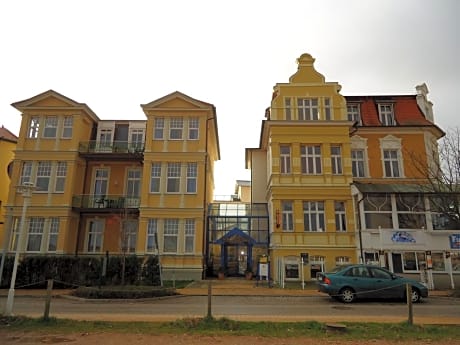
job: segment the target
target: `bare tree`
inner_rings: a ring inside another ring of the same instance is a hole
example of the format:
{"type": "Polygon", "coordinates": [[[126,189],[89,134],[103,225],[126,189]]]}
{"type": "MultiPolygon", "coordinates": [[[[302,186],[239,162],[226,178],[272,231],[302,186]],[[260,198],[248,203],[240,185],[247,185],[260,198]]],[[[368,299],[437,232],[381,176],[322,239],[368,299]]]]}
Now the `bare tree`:
{"type": "Polygon", "coordinates": [[[429,194],[432,213],[434,218],[433,223],[436,229],[460,229],[460,128],[457,127],[449,129],[444,137],[440,140],[438,144],[432,143],[431,148],[427,153],[426,158],[410,154],[414,167],[422,177],[421,183],[419,184],[421,192],[429,194]]]}

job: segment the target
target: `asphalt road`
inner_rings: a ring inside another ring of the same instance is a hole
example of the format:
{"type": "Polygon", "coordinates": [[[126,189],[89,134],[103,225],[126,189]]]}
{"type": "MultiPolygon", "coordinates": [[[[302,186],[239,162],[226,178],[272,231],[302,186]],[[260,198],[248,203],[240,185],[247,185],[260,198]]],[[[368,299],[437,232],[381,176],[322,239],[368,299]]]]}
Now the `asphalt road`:
{"type": "MultiPolygon", "coordinates": [[[[326,296],[291,297],[255,296],[213,296],[211,302],[211,311],[213,317],[226,317],[239,320],[292,321],[300,321],[315,320],[325,322],[352,321],[383,322],[402,322],[408,320],[408,306],[402,301],[361,301],[351,304],[345,304],[333,300],[326,296]]],[[[50,315],[55,317],[82,320],[133,321],[166,321],[189,317],[199,317],[207,315],[208,307],[208,296],[179,296],[161,299],[152,299],[140,301],[92,301],[63,297],[52,298],[50,315]]],[[[430,324],[460,324],[460,299],[433,297],[413,306],[414,323],[430,324]]],[[[43,316],[45,301],[43,297],[25,297],[17,296],[15,300],[13,311],[15,315],[24,315],[34,317],[43,316]]],[[[0,311],[4,312],[6,297],[0,297],[0,311]]]]}

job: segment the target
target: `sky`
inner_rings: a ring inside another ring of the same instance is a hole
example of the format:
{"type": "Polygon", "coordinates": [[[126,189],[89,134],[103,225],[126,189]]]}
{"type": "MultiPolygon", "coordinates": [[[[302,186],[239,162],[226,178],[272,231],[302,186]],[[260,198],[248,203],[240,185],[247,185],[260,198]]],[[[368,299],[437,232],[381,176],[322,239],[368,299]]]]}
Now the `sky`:
{"type": "Polygon", "coordinates": [[[250,172],[245,169],[245,148],[259,146],[260,129],[266,108],[270,106],[272,90],[275,83],[286,83],[297,70],[296,59],[303,53],[309,53],[316,59],[315,67],[328,81],[341,83],[343,95],[378,94],[415,94],[415,86],[425,82],[430,90],[428,97],[434,104],[435,121],[443,130],[460,125],[457,106],[460,89],[460,0],[286,0],[282,1],[152,0],[109,1],[95,0],[17,0],[0,2],[0,124],[18,135],[22,116],[10,104],[52,89],[78,102],[85,103],[103,120],[120,119],[146,119],[139,104],[145,104],[176,91],[215,105],[217,113],[221,159],[215,165],[215,195],[233,195],[236,180],[250,180],[250,172]]]}

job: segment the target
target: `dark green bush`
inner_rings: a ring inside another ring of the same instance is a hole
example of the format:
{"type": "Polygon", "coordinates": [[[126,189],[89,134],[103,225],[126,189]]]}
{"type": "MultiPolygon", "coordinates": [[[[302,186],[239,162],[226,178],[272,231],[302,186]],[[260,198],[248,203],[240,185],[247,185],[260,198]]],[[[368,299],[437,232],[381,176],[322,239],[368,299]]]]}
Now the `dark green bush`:
{"type": "Polygon", "coordinates": [[[176,294],[175,289],[169,288],[150,288],[139,286],[106,286],[101,288],[95,287],[80,287],[76,289],[73,293],[73,295],[78,297],[90,299],[130,299],[151,298],[156,297],[171,296],[176,294]]]}
{"type": "MultiPolygon", "coordinates": [[[[54,287],[68,287],[86,286],[117,285],[122,284],[122,273],[123,257],[118,255],[110,255],[107,261],[106,275],[102,276],[105,255],[87,257],[83,256],[53,255],[26,255],[20,261],[17,272],[16,283],[16,288],[28,287],[31,288],[42,288],[46,287],[46,279],[55,279],[54,287]]],[[[139,257],[133,255],[124,257],[125,265],[125,276],[124,283],[130,285],[141,285],[160,286],[160,281],[158,260],[155,256],[139,257]]],[[[9,288],[14,260],[14,256],[7,256],[5,262],[3,276],[0,288],[9,288]]]]}

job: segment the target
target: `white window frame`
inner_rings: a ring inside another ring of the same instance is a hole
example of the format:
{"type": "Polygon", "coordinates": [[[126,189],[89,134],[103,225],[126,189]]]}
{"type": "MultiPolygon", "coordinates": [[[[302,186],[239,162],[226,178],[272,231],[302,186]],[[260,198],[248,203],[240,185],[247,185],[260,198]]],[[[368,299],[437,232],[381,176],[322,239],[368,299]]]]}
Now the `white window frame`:
{"type": "Polygon", "coordinates": [[[399,150],[395,149],[383,149],[382,153],[383,163],[384,177],[387,178],[401,178],[401,172],[399,154],[399,150]]]}
{"type": "Polygon", "coordinates": [[[304,226],[304,232],[325,232],[325,211],[324,206],[325,206],[323,201],[304,201],[303,204],[304,226]]]}
{"type": "Polygon", "coordinates": [[[151,166],[150,187],[150,193],[160,193],[161,187],[161,180],[162,164],[159,162],[152,162],[151,166]]]}
{"type": "Polygon", "coordinates": [[[142,178],[141,177],[142,173],[141,169],[137,168],[131,168],[127,170],[126,191],[126,196],[129,198],[136,198],[140,197],[141,189],[141,182],[142,178]]]}
{"type": "Polygon", "coordinates": [[[183,132],[184,122],[182,117],[171,117],[169,120],[169,140],[182,140],[183,138],[183,132]]]}
{"type": "Polygon", "coordinates": [[[56,169],[55,183],[54,188],[54,192],[59,193],[63,193],[65,190],[65,186],[67,170],[67,162],[59,161],[61,162],[57,162],[56,169]]]}
{"type": "Polygon", "coordinates": [[[187,219],[185,220],[184,239],[184,253],[190,254],[194,253],[195,247],[195,236],[196,228],[195,219],[187,219]]]}
{"type": "Polygon", "coordinates": [[[335,258],[335,262],[336,266],[338,266],[347,265],[351,263],[351,258],[347,256],[338,256],[336,257],[335,258]]]}
{"type": "Polygon", "coordinates": [[[56,252],[58,247],[58,239],[59,235],[60,219],[57,217],[51,217],[53,218],[49,218],[49,229],[48,233],[47,250],[49,252],[56,252]]]}
{"type": "Polygon", "coordinates": [[[149,220],[148,218],[147,228],[147,232],[146,237],[147,235],[146,244],[146,252],[151,253],[159,252],[158,251],[158,219],[154,218],[150,218],[149,220]]]}
{"type": "Polygon", "coordinates": [[[181,163],[179,162],[169,162],[167,165],[167,188],[166,192],[169,193],[180,193],[180,189],[181,167],[181,163]]]}
{"type": "Polygon", "coordinates": [[[332,109],[331,98],[327,97],[323,99],[324,107],[324,120],[328,120],[326,121],[332,120],[332,109]]]}
{"type": "Polygon", "coordinates": [[[124,233],[122,245],[126,246],[123,248],[122,246],[122,250],[126,253],[135,253],[136,251],[138,232],[138,223],[137,221],[133,219],[128,219],[130,220],[123,221],[123,229],[124,233]]]}
{"type": "Polygon", "coordinates": [[[32,174],[33,162],[29,161],[24,161],[22,164],[21,174],[19,183],[22,187],[25,183],[31,182],[32,180],[32,174]]]}
{"type": "Polygon", "coordinates": [[[362,178],[366,177],[365,160],[365,150],[363,149],[352,149],[351,151],[352,171],[353,177],[358,178],[362,178]],[[359,152],[362,156],[360,157],[356,156],[359,152]]]}
{"type": "Polygon", "coordinates": [[[40,117],[38,116],[32,116],[30,119],[28,131],[28,135],[27,137],[31,139],[36,139],[39,137],[40,123],[40,117]]]}
{"type": "Polygon", "coordinates": [[[163,252],[166,253],[177,253],[178,251],[179,223],[179,219],[165,219],[164,221],[163,242],[163,252]],[[174,251],[172,247],[173,246],[169,247],[169,241],[167,240],[171,240],[174,242],[175,240],[175,248],[174,251]]]}
{"type": "Polygon", "coordinates": [[[298,118],[299,120],[303,120],[314,121],[319,119],[319,99],[317,98],[298,98],[297,100],[298,114],[298,118]]]}
{"type": "Polygon", "coordinates": [[[289,121],[292,119],[291,107],[291,98],[285,98],[284,102],[285,108],[285,118],[288,122],[289,121]]]}
{"type": "Polygon", "coordinates": [[[344,201],[335,201],[334,203],[335,215],[335,219],[336,231],[339,232],[346,232],[347,230],[346,212],[345,203],[344,201]]]}
{"type": "Polygon", "coordinates": [[[195,194],[197,193],[197,185],[198,167],[196,162],[190,162],[192,163],[187,163],[187,167],[186,186],[186,193],[195,194]]]}
{"type": "Polygon", "coordinates": [[[293,217],[294,219],[293,210],[293,202],[291,201],[283,201],[281,202],[282,214],[282,230],[286,232],[293,232],[294,230],[293,217]]]}
{"type": "Polygon", "coordinates": [[[64,139],[68,139],[72,138],[73,132],[73,116],[65,116],[63,120],[63,127],[62,136],[60,136],[64,139]]]}
{"type": "Polygon", "coordinates": [[[291,147],[288,145],[280,145],[280,173],[283,174],[290,174],[291,172],[291,147]]]}
{"type": "Polygon", "coordinates": [[[142,128],[133,128],[131,129],[130,130],[130,140],[129,147],[130,151],[134,151],[135,152],[143,149],[144,144],[145,130],[142,128]]]}
{"type": "Polygon", "coordinates": [[[199,138],[199,118],[197,117],[193,117],[188,119],[188,139],[191,140],[198,140],[199,138]]]}
{"type": "Polygon", "coordinates": [[[322,164],[321,145],[301,145],[301,164],[302,174],[317,175],[322,174],[322,164]]]}
{"type": "Polygon", "coordinates": [[[88,228],[86,240],[85,247],[87,253],[98,253],[102,252],[103,248],[104,232],[105,225],[103,219],[89,219],[87,228],[88,228]],[[93,224],[97,226],[94,229],[92,226],[93,224]]]}
{"type": "Polygon", "coordinates": [[[39,161],[38,163],[36,175],[36,182],[35,184],[36,188],[36,192],[43,193],[45,193],[49,191],[50,183],[52,172],[52,166],[51,161],[39,161]]]}
{"type": "Polygon", "coordinates": [[[394,107],[392,103],[379,103],[378,105],[379,117],[380,121],[383,126],[394,126],[396,125],[394,113],[394,107]]]}
{"type": "Polygon", "coordinates": [[[154,132],[154,139],[156,140],[160,140],[164,139],[164,132],[165,118],[163,117],[157,117],[159,118],[155,118],[154,125],[155,123],[154,132]]]}
{"type": "Polygon", "coordinates": [[[29,217],[28,220],[27,246],[26,252],[41,252],[43,241],[44,230],[45,224],[45,217],[29,217]]]}
{"type": "Polygon", "coordinates": [[[358,127],[362,125],[360,110],[360,104],[358,103],[348,103],[347,106],[347,115],[348,121],[353,121],[351,122],[357,123],[358,127]]]}
{"type": "Polygon", "coordinates": [[[330,149],[331,153],[332,174],[336,175],[340,175],[343,174],[342,157],[342,147],[339,145],[331,145],[330,149]]]}

